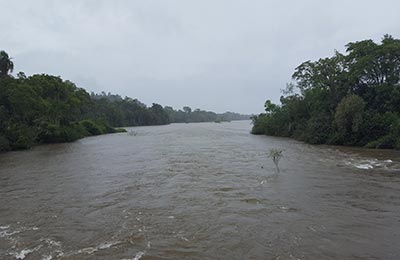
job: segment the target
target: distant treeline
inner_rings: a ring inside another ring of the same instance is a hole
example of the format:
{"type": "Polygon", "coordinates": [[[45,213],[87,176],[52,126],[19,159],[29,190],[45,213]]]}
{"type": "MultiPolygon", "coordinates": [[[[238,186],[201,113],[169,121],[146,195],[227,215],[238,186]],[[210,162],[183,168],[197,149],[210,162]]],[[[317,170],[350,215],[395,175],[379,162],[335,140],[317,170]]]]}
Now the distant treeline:
{"type": "Polygon", "coordinates": [[[220,120],[233,120],[246,119],[250,117],[232,113],[219,114],[198,110],[192,111],[186,106],[183,111],[176,111],[169,107],[164,108],[160,105],[155,103],[148,107],[136,99],[109,94],[90,94],[70,81],[46,74],[27,76],[22,72],[18,73],[16,77],[10,75],[14,66],[13,62],[6,52],[0,50],[0,151],[25,149],[39,143],[46,143],[69,142],[87,136],[124,131],[123,129],[117,129],[113,127],[132,126],[157,125],[168,124],[172,122],[202,122],[220,120]]]}
{"type": "Polygon", "coordinates": [[[192,110],[190,107],[186,106],[181,110],[175,110],[170,106],[163,107],[155,103],[150,109],[150,114],[145,112],[146,106],[136,99],[132,100],[131,98],[122,98],[121,96],[103,92],[99,94],[91,93],[91,99],[100,105],[95,109],[100,112],[111,125],[119,127],[124,126],[134,126],[160,124],[177,123],[208,122],[212,122],[216,121],[220,122],[238,120],[249,120],[251,116],[231,112],[227,112],[220,114],[213,112],[198,109],[192,110]]]}
{"type": "Polygon", "coordinates": [[[293,137],[314,144],[327,144],[361,146],[373,148],[393,148],[400,149],[400,41],[386,34],[379,45],[370,39],[346,44],[346,54],[342,54],[336,51],[333,57],[321,59],[317,61],[306,61],[296,68],[293,77],[295,84],[289,84],[283,92],[286,95],[281,97],[281,105],[277,105],[268,100],[265,104],[265,112],[253,118],[253,125],[252,133],[279,136],[293,137]]]}

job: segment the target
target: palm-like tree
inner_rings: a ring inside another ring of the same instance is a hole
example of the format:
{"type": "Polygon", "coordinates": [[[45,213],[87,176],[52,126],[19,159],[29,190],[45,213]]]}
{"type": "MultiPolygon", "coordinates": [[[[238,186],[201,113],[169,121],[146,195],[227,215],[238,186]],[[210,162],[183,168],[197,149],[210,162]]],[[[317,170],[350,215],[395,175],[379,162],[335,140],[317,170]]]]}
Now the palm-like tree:
{"type": "Polygon", "coordinates": [[[2,77],[6,76],[13,71],[14,67],[14,65],[9,56],[4,50],[0,51],[0,77],[2,77]]]}

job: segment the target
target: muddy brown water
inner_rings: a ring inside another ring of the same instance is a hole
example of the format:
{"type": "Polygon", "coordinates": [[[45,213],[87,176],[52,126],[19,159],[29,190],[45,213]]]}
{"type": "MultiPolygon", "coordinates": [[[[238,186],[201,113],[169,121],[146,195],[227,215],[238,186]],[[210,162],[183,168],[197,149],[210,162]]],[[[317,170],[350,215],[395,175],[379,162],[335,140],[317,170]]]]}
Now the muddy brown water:
{"type": "Polygon", "coordinates": [[[229,123],[203,123],[131,128],[135,135],[123,133],[86,138],[73,143],[38,146],[30,150],[0,154],[0,259],[124,259],[128,260],[173,259],[400,259],[400,156],[399,152],[326,146],[313,146],[289,139],[250,135],[250,121],[240,121],[229,123]],[[280,173],[276,174],[275,166],[266,154],[270,148],[282,149],[284,156],[280,162],[280,173]]]}

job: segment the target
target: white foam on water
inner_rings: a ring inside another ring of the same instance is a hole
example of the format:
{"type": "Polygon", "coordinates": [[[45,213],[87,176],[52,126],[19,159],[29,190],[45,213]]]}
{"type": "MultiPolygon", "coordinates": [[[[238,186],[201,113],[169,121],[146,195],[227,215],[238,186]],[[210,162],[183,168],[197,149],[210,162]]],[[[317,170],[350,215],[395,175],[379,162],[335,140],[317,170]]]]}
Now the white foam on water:
{"type": "Polygon", "coordinates": [[[188,242],[190,242],[188,241],[190,240],[185,237],[181,236],[180,238],[185,241],[188,242]]]}
{"type": "Polygon", "coordinates": [[[40,229],[37,227],[30,227],[32,228],[22,227],[18,228],[15,230],[11,230],[9,225],[5,225],[7,226],[0,226],[0,238],[8,238],[16,234],[23,232],[32,230],[35,231],[40,229]]]}
{"type": "Polygon", "coordinates": [[[45,255],[47,256],[43,256],[42,260],[51,260],[52,258],[52,256],[50,255],[45,255]]]}
{"type": "Polygon", "coordinates": [[[369,170],[377,168],[382,169],[393,170],[392,165],[393,167],[393,161],[389,159],[385,160],[380,160],[376,158],[365,159],[359,158],[350,158],[349,161],[344,162],[345,165],[351,166],[360,169],[365,170],[369,170]]]}
{"type": "Polygon", "coordinates": [[[4,231],[0,231],[0,238],[7,238],[16,234],[20,233],[22,231],[12,231],[6,230],[4,231]]]}
{"type": "Polygon", "coordinates": [[[308,226],[309,229],[314,232],[317,232],[317,230],[311,226],[308,226]]]}
{"type": "Polygon", "coordinates": [[[370,164],[356,164],[355,167],[359,169],[364,169],[366,170],[375,168],[370,164]]]}
{"type": "Polygon", "coordinates": [[[23,249],[23,250],[12,255],[15,256],[16,259],[24,259],[26,256],[27,255],[32,252],[34,251],[31,249],[23,249]]]}
{"type": "Polygon", "coordinates": [[[177,233],[173,231],[173,234],[177,234],[173,237],[178,238],[184,241],[189,242],[190,240],[183,235],[185,233],[182,231],[177,232],[177,233]]]}
{"type": "Polygon", "coordinates": [[[146,253],[145,251],[143,252],[141,251],[137,253],[134,257],[134,258],[128,259],[126,258],[120,260],[138,260],[142,258],[145,254],[146,253]]]}
{"type": "Polygon", "coordinates": [[[64,256],[65,255],[63,251],[59,250],[56,250],[55,253],[57,253],[56,257],[60,258],[64,256]]]}
{"type": "Polygon", "coordinates": [[[50,246],[61,247],[61,242],[52,240],[53,239],[47,238],[46,239],[42,239],[40,240],[44,242],[50,246]]]}
{"type": "Polygon", "coordinates": [[[91,254],[97,251],[98,251],[98,249],[94,247],[86,247],[88,248],[84,248],[77,251],[77,254],[83,254],[81,253],[91,254]]]}
{"type": "Polygon", "coordinates": [[[112,247],[113,246],[121,243],[121,241],[115,241],[111,242],[106,242],[102,243],[95,247],[89,247],[78,250],[75,254],[74,252],[73,255],[77,254],[81,254],[83,253],[88,254],[92,254],[97,251],[107,249],[112,247]]]}
{"type": "Polygon", "coordinates": [[[145,253],[146,252],[138,252],[133,259],[134,260],[138,260],[142,258],[145,253]]]}
{"type": "Polygon", "coordinates": [[[17,259],[23,259],[29,254],[38,250],[43,246],[41,245],[38,246],[32,249],[24,249],[19,252],[15,252],[11,253],[9,253],[17,259]]]}
{"type": "Polygon", "coordinates": [[[120,241],[116,241],[114,242],[109,242],[101,243],[97,248],[100,250],[107,249],[113,246],[121,243],[120,241]]]}
{"type": "Polygon", "coordinates": [[[174,219],[176,217],[172,216],[169,216],[166,218],[170,219],[174,219]]]}

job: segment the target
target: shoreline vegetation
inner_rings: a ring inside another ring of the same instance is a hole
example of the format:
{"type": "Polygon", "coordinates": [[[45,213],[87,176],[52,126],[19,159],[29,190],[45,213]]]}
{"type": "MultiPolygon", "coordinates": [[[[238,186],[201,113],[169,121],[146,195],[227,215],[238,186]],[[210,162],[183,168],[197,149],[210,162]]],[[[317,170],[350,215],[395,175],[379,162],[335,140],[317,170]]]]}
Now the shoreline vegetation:
{"type": "Polygon", "coordinates": [[[336,51],[332,57],[322,58],[316,61],[307,61],[299,65],[292,76],[293,82],[288,84],[280,99],[280,105],[274,104],[268,99],[265,103],[265,112],[252,117],[253,126],[251,134],[258,134],[285,137],[289,137],[312,144],[324,144],[354,146],[373,148],[400,149],[400,40],[386,34],[378,44],[370,39],[346,44],[346,53],[342,54],[336,51]]]}
{"type": "Polygon", "coordinates": [[[159,125],[165,125],[171,123],[211,122],[217,121],[248,120],[251,116],[230,112],[219,114],[198,109],[193,110],[189,107],[183,107],[183,110],[175,110],[169,106],[164,107],[155,103],[148,107],[139,100],[103,92],[99,94],[93,93],[89,94],[85,89],[77,87],[72,81],[64,80],[57,76],[42,74],[27,76],[22,72],[17,73],[16,77],[11,75],[14,65],[12,60],[5,51],[0,51],[0,152],[14,150],[27,149],[35,145],[45,143],[52,143],[71,142],[89,136],[127,131],[120,127],[159,125]]]}

